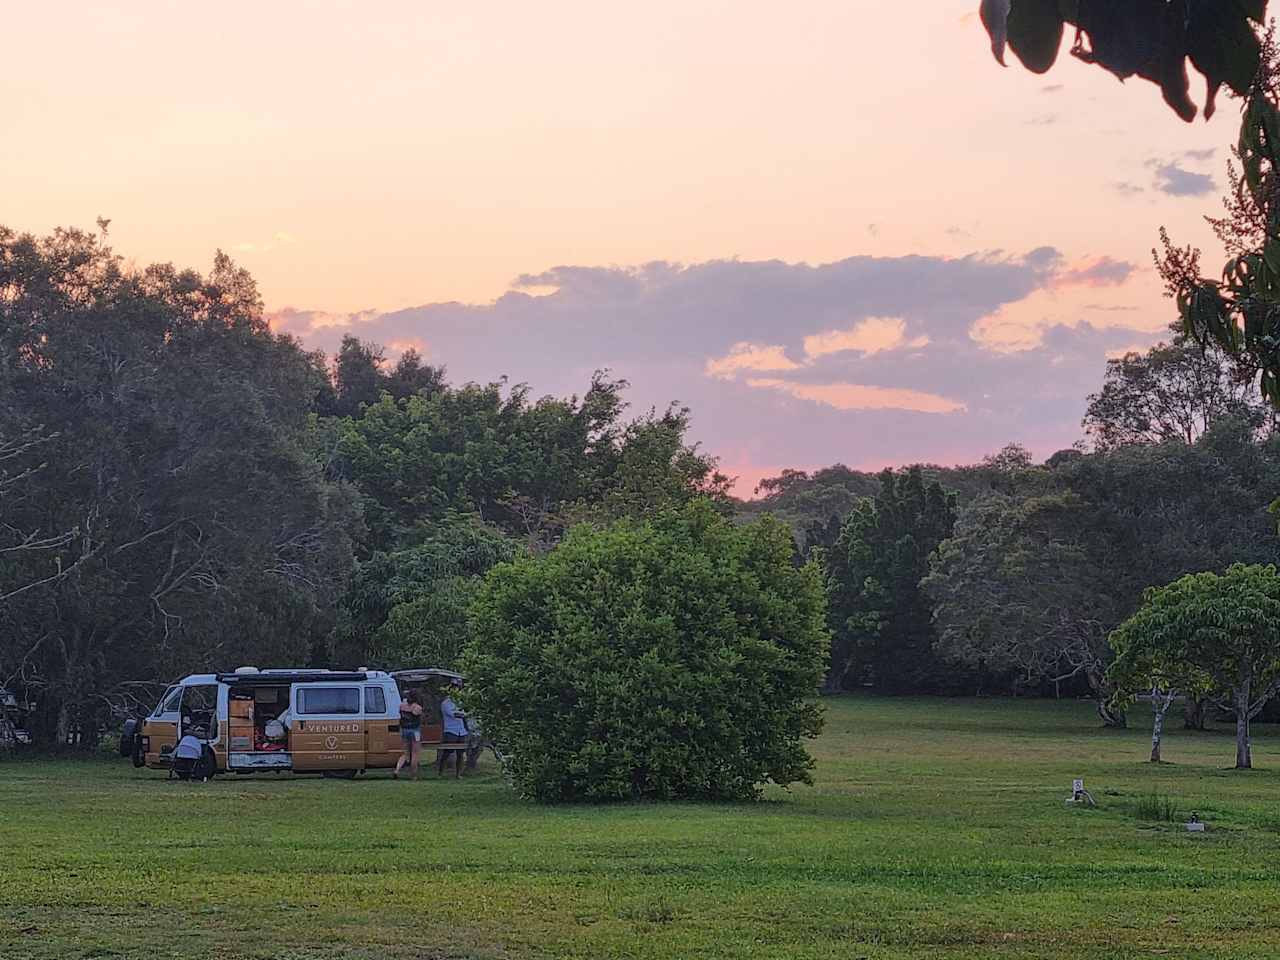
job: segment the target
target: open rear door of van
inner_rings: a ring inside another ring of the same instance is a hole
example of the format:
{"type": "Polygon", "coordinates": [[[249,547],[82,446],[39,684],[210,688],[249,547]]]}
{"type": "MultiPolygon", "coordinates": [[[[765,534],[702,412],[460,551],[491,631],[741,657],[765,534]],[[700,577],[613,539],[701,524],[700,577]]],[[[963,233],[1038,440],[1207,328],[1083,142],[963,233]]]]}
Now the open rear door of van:
{"type": "Polygon", "coordinates": [[[362,709],[362,684],[356,682],[310,681],[294,684],[289,745],[294,771],[359,770],[366,766],[364,719],[362,709]]]}
{"type": "Polygon", "coordinates": [[[462,674],[439,668],[413,668],[393,672],[391,676],[395,679],[401,691],[417,688],[422,696],[423,714],[421,737],[423,744],[443,742],[443,722],[441,714],[441,694],[455,681],[464,680],[462,674]]]}

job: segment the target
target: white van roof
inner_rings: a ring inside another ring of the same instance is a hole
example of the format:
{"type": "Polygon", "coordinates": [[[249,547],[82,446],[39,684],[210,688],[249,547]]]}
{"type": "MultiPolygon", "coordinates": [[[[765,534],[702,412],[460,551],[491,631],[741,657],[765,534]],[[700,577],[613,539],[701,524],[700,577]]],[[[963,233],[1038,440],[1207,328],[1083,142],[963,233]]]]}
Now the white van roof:
{"type": "Polygon", "coordinates": [[[390,674],[377,670],[344,671],[314,668],[272,668],[251,672],[236,671],[229,673],[205,674],[192,674],[178,682],[184,686],[224,683],[260,684],[266,681],[284,682],[333,681],[364,682],[362,681],[390,679],[390,674]]]}

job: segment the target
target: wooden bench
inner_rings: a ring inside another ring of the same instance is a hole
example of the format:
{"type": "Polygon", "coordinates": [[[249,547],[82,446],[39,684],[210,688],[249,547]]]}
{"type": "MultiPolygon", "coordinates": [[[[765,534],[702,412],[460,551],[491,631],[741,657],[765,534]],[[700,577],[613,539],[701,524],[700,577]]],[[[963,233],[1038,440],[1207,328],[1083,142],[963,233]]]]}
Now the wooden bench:
{"type": "MultiPolygon", "coordinates": [[[[435,744],[429,743],[422,743],[421,745],[423,750],[434,750],[438,752],[454,752],[455,754],[464,753],[471,748],[467,742],[444,742],[435,744]]],[[[462,766],[462,756],[454,756],[455,775],[455,779],[460,778],[462,766]]]]}

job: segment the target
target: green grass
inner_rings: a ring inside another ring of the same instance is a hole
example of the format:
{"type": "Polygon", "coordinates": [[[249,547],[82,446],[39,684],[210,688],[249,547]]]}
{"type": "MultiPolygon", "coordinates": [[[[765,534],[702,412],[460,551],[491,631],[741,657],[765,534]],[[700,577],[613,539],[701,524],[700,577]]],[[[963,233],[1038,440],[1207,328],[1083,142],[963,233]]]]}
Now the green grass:
{"type": "Polygon", "coordinates": [[[490,766],[473,780],[222,779],[203,785],[177,783],[121,763],[17,762],[0,766],[0,958],[133,957],[303,958],[522,957],[747,958],[1273,958],[1280,942],[1280,738],[1260,726],[1253,772],[1235,772],[1230,734],[1167,732],[1162,765],[1147,764],[1149,733],[1138,710],[1128,732],[1102,731],[1086,704],[1013,701],[892,701],[846,698],[828,701],[827,730],[815,745],[816,786],[770,791],[768,802],[750,805],[648,805],[542,808],[516,801],[490,766]],[[1189,835],[1180,823],[1134,816],[1155,795],[1209,823],[1207,834],[1189,835]],[[1075,776],[1083,776],[1099,805],[1094,811],[1064,805],[1075,776]]]}

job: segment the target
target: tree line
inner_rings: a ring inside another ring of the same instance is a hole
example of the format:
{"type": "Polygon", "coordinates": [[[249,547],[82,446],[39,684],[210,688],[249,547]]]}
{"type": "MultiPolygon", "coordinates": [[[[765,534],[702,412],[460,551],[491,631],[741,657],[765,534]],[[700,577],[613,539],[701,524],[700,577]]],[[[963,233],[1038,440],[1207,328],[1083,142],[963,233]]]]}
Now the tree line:
{"type": "MultiPolygon", "coordinates": [[[[1106,723],[1125,723],[1107,672],[1113,656],[1108,636],[1137,609],[1146,590],[1201,571],[1225,571],[1231,564],[1280,562],[1280,545],[1269,507],[1280,487],[1280,446],[1272,410],[1249,384],[1237,379],[1226,356],[1176,335],[1170,343],[1108,361],[1102,387],[1089,398],[1081,443],[1039,463],[1015,444],[969,467],[916,466],[872,476],[837,465],[811,475],[793,470],[766,481],[748,513],[773,512],[792,523],[800,555],[817,559],[824,566],[833,643],[826,683],[829,690],[868,689],[888,694],[1092,694],[1106,723]]],[[[1203,725],[1203,703],[1194,703],[1190,722],[1203,725]]]]}
{"type": "MultiPolygon", "coordinates": [[[[757,500],[737,500],[715,460],[688,440],[689,411],[677,406],[629,415],[624,382],[600,371],[575,397],[535,397],[519,382],[455,383],[412,350],[388,364],[380,347],[349,335],[332,358],[272,331],[252,279],[220,253],[207,277],[167,265],[128,269],[101,238],[67,229],[41,239],[0,229],[0,686],[21,690],[38,705],[30,725],[41,743],[88,742],[176,675],[246,662],[354,666],[457,665],[463,660],[492,570],[554,555],[574,529],[606,531],[636,523],[666,523],[696,502],[733,524],[751,526],[768,513],[790,530],[792,565],[823,583],[825,631],[804,630],[804,650],[826,649],[822,683],[826,690],[870,689],[888,694],[1090,694],[1107,724],[1122,724],[1133,679],[1152,675],[1151,659],[1114,666],[1117,629],[1139,610],[1146,592],[1188,575],[1280,561],[1270,504],[1280,487],[1280,448],[1273,409],[1256,387],[1259,361],[1205,311],[1206,292],[1179,295],[1179,284],[1198,283],[1186,254],[1169,245],[1162,268],[1186,316],[1168,343],[1108,361],[1100,388],[1089,397],[1081,443],[1038,463],[1016,443],[968,467],[919,465],[873,475],[838,465],[811,474],[790,469],[759,484],[757,500]]],[[[1216,691],[1182,678],[1193,726],[1216,691]]]]}

